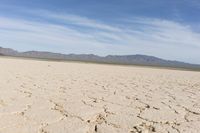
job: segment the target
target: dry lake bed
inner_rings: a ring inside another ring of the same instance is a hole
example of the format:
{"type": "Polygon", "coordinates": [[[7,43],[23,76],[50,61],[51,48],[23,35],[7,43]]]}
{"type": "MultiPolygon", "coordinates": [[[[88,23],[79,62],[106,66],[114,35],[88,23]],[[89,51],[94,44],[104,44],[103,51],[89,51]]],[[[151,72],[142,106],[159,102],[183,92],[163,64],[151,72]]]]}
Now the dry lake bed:
{"type": "Polygon", "coordinates": [[[84,63],[43,61],[5,58],[0,58],[0,133],[155,133],[200,133],[200,72],[173,70],[153,68],[126,66],[108,65],[84,63]]]}

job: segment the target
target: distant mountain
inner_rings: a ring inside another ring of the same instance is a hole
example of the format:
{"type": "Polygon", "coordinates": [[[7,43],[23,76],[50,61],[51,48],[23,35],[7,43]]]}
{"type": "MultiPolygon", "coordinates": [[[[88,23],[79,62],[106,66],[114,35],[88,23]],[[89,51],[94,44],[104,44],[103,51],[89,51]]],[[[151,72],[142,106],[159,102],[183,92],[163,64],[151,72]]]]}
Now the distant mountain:
{"type": "Polygon", "coordinates": [[[183,62],[166,60],[152,56],[142,55],[121,55],[123,56],[115,55],[110,55],[103,57],[91,54],[64,54],[48,52],[36,51],[19,52],[15,50],[8,48],[4,48],[0,47],[0,55],[9,56],[19,57],[34,58],[44,59],[59,60],[78,61],[92,62],[101,63],[118,64],[133,65],[137,65],[152,66],[165,67],[180,68],[187,69],[200,70],[200,65],[185,63],[183,62]]]}
{"type": "Polygon", "coordinates": [[[12,49],[8,48],[4,48],[0,47],[0,54],[3,55],[10,55],[14,56],[18,54],[18,52],[12,49]]]}

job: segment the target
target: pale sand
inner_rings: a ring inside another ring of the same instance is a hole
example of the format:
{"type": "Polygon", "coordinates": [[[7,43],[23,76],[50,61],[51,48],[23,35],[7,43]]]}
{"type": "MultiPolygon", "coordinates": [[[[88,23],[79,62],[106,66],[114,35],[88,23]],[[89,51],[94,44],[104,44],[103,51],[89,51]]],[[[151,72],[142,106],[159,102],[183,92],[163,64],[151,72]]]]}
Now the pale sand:
{"type": "Polygon", "coordinates": [[[148,133],[152,132],[165,133],[200,133],[200,72],[159,69],[110,65],[104,65],[80,63],[41,61],[32,60],[12,59],[0,58],[0,133],[97,133],[148,133]]]}

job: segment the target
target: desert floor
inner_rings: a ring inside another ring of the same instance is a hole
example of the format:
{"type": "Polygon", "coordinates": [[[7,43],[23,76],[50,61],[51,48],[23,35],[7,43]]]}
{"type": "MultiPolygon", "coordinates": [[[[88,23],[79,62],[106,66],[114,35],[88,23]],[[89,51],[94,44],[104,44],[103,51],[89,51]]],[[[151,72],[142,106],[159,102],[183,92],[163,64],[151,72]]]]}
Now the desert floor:
{"type": "Polygon", "coordinates": [[[139,67],[93,64],[69,62],[57,62],[29,60],[6,58],[0,58],[0,133],[149,133],[153,132],[162,133],[200,133],[200,72],[160,69],[139,67]]]}

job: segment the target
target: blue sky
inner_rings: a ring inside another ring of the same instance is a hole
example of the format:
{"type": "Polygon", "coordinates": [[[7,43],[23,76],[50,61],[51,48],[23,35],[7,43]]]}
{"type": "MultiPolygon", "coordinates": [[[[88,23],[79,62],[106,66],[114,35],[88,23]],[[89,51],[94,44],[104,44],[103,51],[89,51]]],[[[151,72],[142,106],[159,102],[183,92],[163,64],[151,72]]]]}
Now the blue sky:
{"type": "Polygon", "coordinates": [[[200,0],[108,0],[26,0],[0,0],[0,46],[5,47],[13,48],[20,51],[34,50],[58,52],[60,53],[95,54],[103,56],[110,54],[119,55],[141,54],[157,56],[158,57],[171,60],[177,60],[192,63],[200,64],[200,19],[199,15],[200,9],[200,0]]]}

